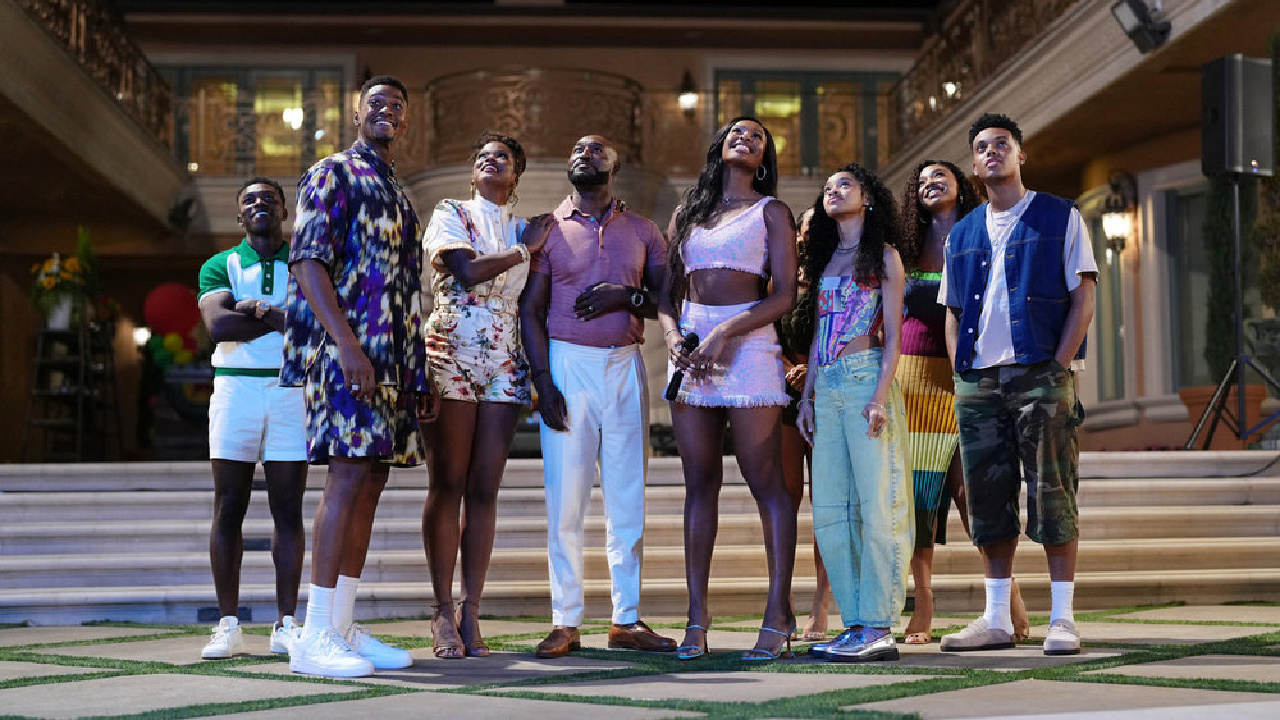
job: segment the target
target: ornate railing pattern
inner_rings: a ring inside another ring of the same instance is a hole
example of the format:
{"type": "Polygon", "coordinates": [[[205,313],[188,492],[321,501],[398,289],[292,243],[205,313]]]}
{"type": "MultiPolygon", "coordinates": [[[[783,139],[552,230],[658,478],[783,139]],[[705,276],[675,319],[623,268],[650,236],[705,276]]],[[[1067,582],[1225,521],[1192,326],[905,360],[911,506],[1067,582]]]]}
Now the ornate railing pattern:
{"type": "Polygon", "coordinates": [[[97,0],[20,0],[21,5],[78,61],[82,68],[116,100],[125,112],[166,146],[170,144],[172,121],[172,93],[170,87],[151,65],[127,33],[122,22],[104,3],[97,0]]]}
{"type": "Polygon", "coordinates": [[[530,158],[566,158],[574,142],[586,133],[598,133],[616,142],[623,162],[643,164],[641,133],[642,87],[633,80],[619,75],[584,69],[508,69],[470,71],[437,78],[427,86],[429,120],[428,165],[441,165],[466,161],[478,131],[489,128],[517,136],[530,158]]]}
{"type": "Polygon", "coordinates": [[[894,122],[891,128],[891,152],[895,153],[907,142],[930,128],[964,98],[983,86],[1005,63],[1035,40],[1077,0],[962,0],[944,22],[938,34],[929,39],[916,63],[898,83],[892,93],[894,122]]]}

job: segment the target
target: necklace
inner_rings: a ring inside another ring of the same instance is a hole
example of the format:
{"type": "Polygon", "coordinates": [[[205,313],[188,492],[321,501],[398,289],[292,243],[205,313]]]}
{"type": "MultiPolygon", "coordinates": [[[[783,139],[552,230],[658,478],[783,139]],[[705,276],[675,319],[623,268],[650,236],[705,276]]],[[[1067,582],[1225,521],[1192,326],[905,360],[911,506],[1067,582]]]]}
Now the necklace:
{"type": "Polygon", "coordinates": [[[725,196],[722,200],[723,204],[729,205],[735,202],[744,202],[750,200],[750,198],[737,198],[725,196]]]}
{"type": "Polygon", "coordinates": [[[834,251],[835,253],[844,254],[855,252],[858,248],[858,244],[854,244],[854,245],[847,247],[841,245],[837,245],[837,247],[834,251]]]}

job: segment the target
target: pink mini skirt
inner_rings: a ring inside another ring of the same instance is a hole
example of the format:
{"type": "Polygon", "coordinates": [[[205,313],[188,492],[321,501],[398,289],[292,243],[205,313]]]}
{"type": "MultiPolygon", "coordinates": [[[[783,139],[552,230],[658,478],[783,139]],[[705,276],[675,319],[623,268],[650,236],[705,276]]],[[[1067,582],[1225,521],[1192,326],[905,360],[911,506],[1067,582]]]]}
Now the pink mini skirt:
{"type": "MultiPolygon", "coordinates": [[[[786,406],[790,400],[785,390],[784,369],[780,345],[773,324],[729,340],[720,359],[701,380],[685,377],[675,402],[689,405],[712,407],[745,407],[786,406]]],[[[706,305],[684,301],[680,322],[681,335],[695,332],[704,339],[716,326],[754,306],[755,302],[735,305],[706,305]]],[[[669,360],[667,376],[669,382],[675,368],[669,360]]]]}

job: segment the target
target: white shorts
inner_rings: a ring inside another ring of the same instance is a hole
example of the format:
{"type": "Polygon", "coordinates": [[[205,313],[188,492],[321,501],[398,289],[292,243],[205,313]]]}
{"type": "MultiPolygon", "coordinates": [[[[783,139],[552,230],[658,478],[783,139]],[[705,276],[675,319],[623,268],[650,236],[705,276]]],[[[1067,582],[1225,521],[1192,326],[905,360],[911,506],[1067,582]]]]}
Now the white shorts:
{"type": "Polygon", "coordinates": [[[209,406],[209,436],[210,458],[247,462],[272,461],[303,461],[307,460],[306,443],[306,417],[303,387],[279,387],[279,377],[214,376],[214,389],[209,406]]]}

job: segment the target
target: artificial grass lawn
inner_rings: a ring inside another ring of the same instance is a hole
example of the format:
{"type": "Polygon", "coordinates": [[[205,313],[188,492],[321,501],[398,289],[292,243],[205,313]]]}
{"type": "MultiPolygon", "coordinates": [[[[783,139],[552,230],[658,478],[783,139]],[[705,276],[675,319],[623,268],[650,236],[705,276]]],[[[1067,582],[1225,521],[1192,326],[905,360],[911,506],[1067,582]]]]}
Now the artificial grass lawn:
{"type": "MultiPolygon", "coordinates": [[[[562,701],[582,705],[582,714],[601,714],[610,706],[701,712],[712,718],[819,718],[836,716],[854,718],[907,718],[915,715],[864,711],[842,712],[841,707],[1031,679],[1259,693],[1280,693],[1280,683],[1214,679],[1184,679],[1105,674],[1087,675],[1088,671],[1202,655],[1280,656],[1280,631],[1219,642],[1149,645],[1090,639],[1086,646],[1124,649],[1123,655],[1085,659],[1073,664],[1026,670],[996,670],[897,666],[893,662],[870,665],[827,663],[748,663],[740,660],[738,652],[716,652],[693,662],[678,661],[671,653],[625,653],[629,668],[555,674],[505,682],[481,683],[432,692],[562,701]],[[543,686],[678,673],[713,671],[776,674],[854,674],[928,677],[882,685],[828,691],[761,702],[730,702],[680,699],[640,700],[619,696],[587,696],[540,690],[543,686]],[[488,692],[500,688],[504,690],[500,695],[488,692]]],[[[155,629],[155,634],[0,648],[0,660],[91,668],[99,672],[21,678],[0,682],[0,690],[39,685],[54,685],[123,675],[184,674],[248,678],[335,685],[350,691],[232,703],[205,703],[117,717],[138,718],[183,718],[219,715],[424,692],[417,688],[307,677],[244,672],[246,666],[261,665],[264,655],[186,665],[44,653],[59,647],[109,644],[190,636],[194,652],[208,629],[202,626],[158,626],[121,623],[97,623],[112,626],[155,629]]],[[[1128,607],[1076,613],[1077,623],[1096,622],[1165,625],[1216,625],[1234,627],[1276,627],[1257,622],[1153,620],[1115,617],[1141,610],[1175,607],[1179,604],[1128,607]]],[[[493,650],[530,653],[543,635],[539,632],[486,637],[493,650]]],[[[369,625],[371,632],[404,647],[429,647],[429,637],[382,635],[376,622],[369,625]]],[[[574,657],[618,661],[619,652],[583,648],[574,657]]],[[[972,616],[938,615],[957,619],[953,627],[934,632],[938,636],[960,629],[972,616]]],[[[590,623],[581,630],[585,634],[607,633],[608,623],[590,623]]],[[[756,628],[719,626],[725,632],[756,633],[756,628]]],[[[752,619],[752,615],[722,619],[722,623],[752,619]]],[[[663,629],[681,629],[683,624],[655,624],[663,629]]],[[[267,628],[253,628],[246,633],[265,636],[267,628]]],[[[546,618],[520,618],[546,624],[546,618]]],[[[1031,622],[1043,624],[1048,618],[1036,617],[1031,622]]]]}

